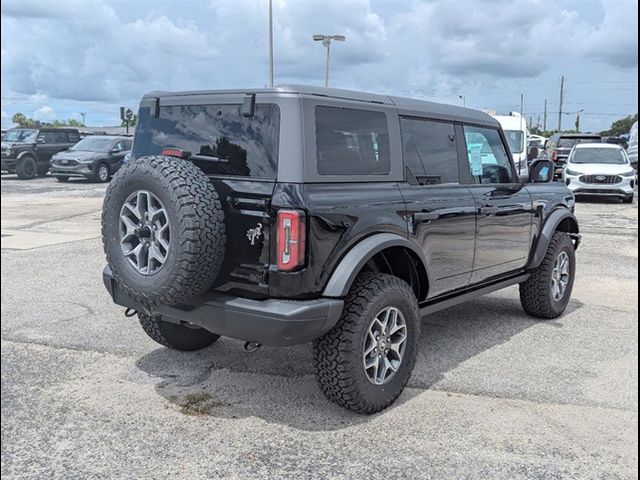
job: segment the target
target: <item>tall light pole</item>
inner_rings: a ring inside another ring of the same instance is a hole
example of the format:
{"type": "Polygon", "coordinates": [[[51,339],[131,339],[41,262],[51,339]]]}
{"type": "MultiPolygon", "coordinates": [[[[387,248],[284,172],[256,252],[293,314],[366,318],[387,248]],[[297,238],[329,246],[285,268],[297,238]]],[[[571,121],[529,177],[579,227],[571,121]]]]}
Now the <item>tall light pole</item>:
{"type": "Polygon", "coordinates": [[[326,35],[318,34],[313,36],[313,41],[321,41],[324,47],[326,47],[326,53],[325,76],[325,87],[328,87],[329,77],[330,51],[331,42],[332,40],[344,42],[346,39],[346,37],[342,35],[326,35]]]}
{"type": "Polygon", "coordinates": [[[273,47],[273,15],[272,0],[269,0],[269,16],[268,14],[269,22],[269,58],[269,76],[268,87],[273,89],[274,83],[274,70],[273,47]]]}
{"type": "Polygon", "coordinates": [[[464,107],[466,107],[466,96],[464,95],[459,95],[458,98],[462,100],[463,106],[464,107]]]}

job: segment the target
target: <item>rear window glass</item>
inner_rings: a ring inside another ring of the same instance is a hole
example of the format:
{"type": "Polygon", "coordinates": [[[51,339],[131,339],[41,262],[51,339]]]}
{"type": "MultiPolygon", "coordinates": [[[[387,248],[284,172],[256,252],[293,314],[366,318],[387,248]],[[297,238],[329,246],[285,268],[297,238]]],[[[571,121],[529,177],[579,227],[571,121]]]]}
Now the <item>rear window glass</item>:
{"type": "Polygon", "coordinates": [[[571,148],[577,144],[582,143],[600,143],[601,140],[598,138],[563,138],[561,137],[558,141],[557,148],[571,148]]]}
{"type": "Polygon", "coordinates": [[[241,112],[241,105],[228,105],[164,106],[160,108],[159,118],[150,117],[150,110],[147,106],[140,109],[133,150],[134,157],[161,154],[163,149],[170,148],[182,150],[197,165],[207,174],[215,174],[270,179],[275,179],[277,174],[277,164],[280,116],[278,107],[274,105],[256,105],[255,114],[251,117],[244,117],[241,112]]]}
{"type": "Polygon", "coordinates": [[[330,107],[315,107],[316,130],[317,172],[321,175],[384,175],[390,173],[390,160],[389,135],[386,115],[381,112],[358,110],[330,107]]]}

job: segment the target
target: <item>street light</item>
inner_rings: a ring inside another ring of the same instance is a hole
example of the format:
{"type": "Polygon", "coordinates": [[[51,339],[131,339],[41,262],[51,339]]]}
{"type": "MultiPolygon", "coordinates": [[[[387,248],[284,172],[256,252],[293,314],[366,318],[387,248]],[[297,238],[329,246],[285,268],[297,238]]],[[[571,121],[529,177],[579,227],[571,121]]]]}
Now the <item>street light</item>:
{"type": "Polygon", "coordinates": [[[458,98],[462,100],[463,104],[463,107],[466,107],[466,97],[463,95],[459,95],[458,98]]]}
{"type": "Polygon", "coordinates": [[[328,87],[329,75],[330,51],[331,41],[333,40],[343,42],[347,39],[344,35],[327,35],[317,34],[313,36],[313,41],[321,41],[323,45],[327,49],[325,71],[325,87],[328,87]]]}

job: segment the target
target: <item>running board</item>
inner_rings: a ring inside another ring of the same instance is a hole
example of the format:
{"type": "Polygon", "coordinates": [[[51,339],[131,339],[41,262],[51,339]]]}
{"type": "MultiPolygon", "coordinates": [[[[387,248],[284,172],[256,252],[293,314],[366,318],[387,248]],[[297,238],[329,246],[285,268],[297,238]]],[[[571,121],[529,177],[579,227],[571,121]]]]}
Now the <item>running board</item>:
{"type": "Polygon", "coordinates": [[[529,278],[530,274],[524,274],[485,286],[454,296],[450,296],[440,300],[436,299],[426,303],[419,309],[422,316],[430,314],[455,306],[513,285],[519,284],[525,281],[529,278]]]}

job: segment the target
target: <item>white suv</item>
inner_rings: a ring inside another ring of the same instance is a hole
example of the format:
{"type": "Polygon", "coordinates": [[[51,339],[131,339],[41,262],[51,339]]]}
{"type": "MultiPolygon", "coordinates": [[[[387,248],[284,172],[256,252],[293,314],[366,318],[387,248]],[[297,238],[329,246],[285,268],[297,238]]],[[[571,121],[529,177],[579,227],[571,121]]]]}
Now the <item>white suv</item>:
{"type": "Polygon", "coordinates": [[[600,143],[585,143],[576,145],[571,151],[563,173],[563,180],[571,191],[576,195],[589,195],[621,197],[625,203],[633,203],[636,175],[625,150],[620,145],[600,143]]]}

